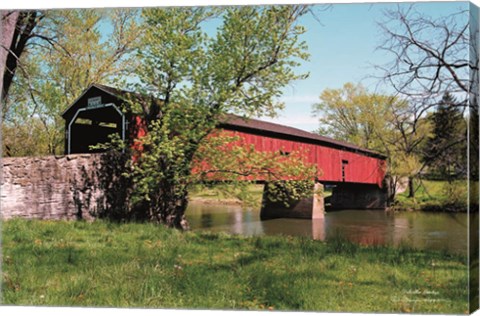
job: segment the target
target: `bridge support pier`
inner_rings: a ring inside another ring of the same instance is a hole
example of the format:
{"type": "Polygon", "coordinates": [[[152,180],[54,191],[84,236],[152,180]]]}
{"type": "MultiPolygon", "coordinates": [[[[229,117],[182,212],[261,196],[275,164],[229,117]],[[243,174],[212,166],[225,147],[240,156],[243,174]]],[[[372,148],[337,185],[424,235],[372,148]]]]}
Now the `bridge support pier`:
{"type": "Polygon", "coordinates": [[[265,184],[262,201],[262,206],[260,214],[261,220],[265,220],[277,218],[292,218],[315,219],[324,219],[324,208],[323,185],[319,183],[316,183],[312,189],[312,196],[310,197],[299,200],[294,200],[289,202],[289,207],[287,207],[281,202],[273,202],[268,199],[269,192],[268,185],[265,184]]]}
{"type": "Polygon", "coordinates": [[[329,199],[332,209],[385,209],[387,205],[388,194],[386,189],[382,189],[376,185],[370,184],[344,183],[339,183],[333,188],[332,195],[329,199]]]}

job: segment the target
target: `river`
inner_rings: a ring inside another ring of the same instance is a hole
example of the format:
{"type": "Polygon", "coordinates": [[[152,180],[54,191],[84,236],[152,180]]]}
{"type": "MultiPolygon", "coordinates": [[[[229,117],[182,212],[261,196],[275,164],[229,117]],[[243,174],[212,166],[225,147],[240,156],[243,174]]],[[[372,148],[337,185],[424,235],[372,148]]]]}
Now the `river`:
{"type": "Polygon", "coordinates": [[[290,219],[277,219],[261,221],[258,208],[243,208],[237,205],[226,205],[206,204],[191,202],[187,210],[186,215],[192,230],[203,230],[245,235],[289,235],[309,237],[318,240],[327,240],[332,237],[341,236],[356,243],[365,244],[399,245],[406,244],[418,249],[427,249],[444,250],[454,253],[467,254],[467,213],[387,212],[379,210],[346,210],[326,212],[324,220],[290,219]]]}

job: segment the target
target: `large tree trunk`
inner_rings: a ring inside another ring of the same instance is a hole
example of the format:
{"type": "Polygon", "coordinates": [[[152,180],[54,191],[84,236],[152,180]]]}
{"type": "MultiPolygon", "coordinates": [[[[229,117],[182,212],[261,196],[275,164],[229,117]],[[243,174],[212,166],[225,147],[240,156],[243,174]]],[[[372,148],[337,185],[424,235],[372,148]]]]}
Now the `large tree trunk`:
{"type": "MultiPolygon", "coordinates": [[[[0,74],[3,79],[6,68],[6,63],[9,52],[14,34],[19,14],[19,11],[0,11],[0,74]]],[[[4,101],[4,94],[6,97],[6,91],[4,91],[4,84],[2,79],[0,83],[1,100],[4,101]]]]}
{"type": "Polygon", "coordinates": [[[408,180],[408,188],[409,192],[408,197],[410,198],[414,198],[415,196],[414,181],[413,177],[409,177],[408,180]]]}
{"type": "Polygon", "coordinates": [[[189,226],[185,216],[185,212],[188,205],[188,192],[186,188],[180,188],[180,195],[178,192],[179,188],[175,189],[167,184],[161,187],[159,192],[154,199],[151,200],[149,207],[149,220],[165,225],[169,227],[184,230],[188,230],[189,226]]]}
{"type": "Polygon", "coordinates": [[[20,64],[20,58],[26,47],[28,41],[32,36],[33,29],[35,28],[39,20],[38,13],[37,11],[23,11],[18,14],[14,28],[13,37],[11,41],[11,45],[9,47],[9,52],[6,59],[6,67],[3,73],[3,86],[1,92],[1,100],[5,102],[11,85],[16,72],[20,64]]]}

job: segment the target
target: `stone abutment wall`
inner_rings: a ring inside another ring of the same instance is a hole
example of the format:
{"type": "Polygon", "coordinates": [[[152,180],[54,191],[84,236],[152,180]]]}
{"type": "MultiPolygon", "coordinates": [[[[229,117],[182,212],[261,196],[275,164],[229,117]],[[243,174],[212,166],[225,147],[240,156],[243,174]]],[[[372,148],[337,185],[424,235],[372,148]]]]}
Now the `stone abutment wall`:
{"type": "Polygon", "coordinates": [[[17,217],[43,219],[93,219],[93,214],[105,205],[104,189],[99,180],[98,172],[103,156],[99,154],[80,154],[58,157],[52,156],[38,157],[2,158],[3,167],[1,187],[0,218],[7,219],[17,217]]]}

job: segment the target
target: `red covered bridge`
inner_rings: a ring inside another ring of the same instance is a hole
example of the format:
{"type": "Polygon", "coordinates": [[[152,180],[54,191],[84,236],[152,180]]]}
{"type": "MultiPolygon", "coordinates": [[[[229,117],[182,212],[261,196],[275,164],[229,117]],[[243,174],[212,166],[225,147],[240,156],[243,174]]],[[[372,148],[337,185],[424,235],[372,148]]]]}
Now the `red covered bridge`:
{"type": "MultiPolygon", "coordinates": [[[[334,186],[331,202],[332,207],[339,208],[386,208],[386,194],[383,183],[386,171],[386,156],[351,144],[290,127],[263,121],[232,116],[228,116],[217,128],[232,132],[240,137],[247,144],[253,144],[257,151],[281,151],[287,154],[294,151],[304,153],[306,162],[315,164],[324,174],[317,180],[323,184],[328,184],[334,186]]],[[[102,85],[95,84],[87,88],[83,93],[62,115],[65,120],[65,154],[92,152],[89,146],[108,141],[108,134],[117,133],[124,139],[131,139],[137,131],[135,117],[124,113],[120,110],[125,96],[128,92],[102,85]]],[[[267,218],[287,216],[300,217],[316,217],[312,209],[316,208],[315,197],[312,201],[302,202],[291,210],[282,209],[280,205],[264,206],[263,217],[267,218]]],[[[323,198],[320,202],[323,210],[323,198]]]]}
{"type": "Polygon", "coordinates": [[[304,153],[306,162],[316,164],[323,174],[318,180],[324,183],[352,183],[375,184],[381,187],[385,176],[386,164],[386,157],[378,153],[347,143],[339,141],[295,128],[273,123],[252,119],[230,116],[218,126],[223,130],[232,131],[243,139],[245,144],[253,144],[256,150],[261,151],[283,152],[287,154],[295,151],[304,153]]]}

